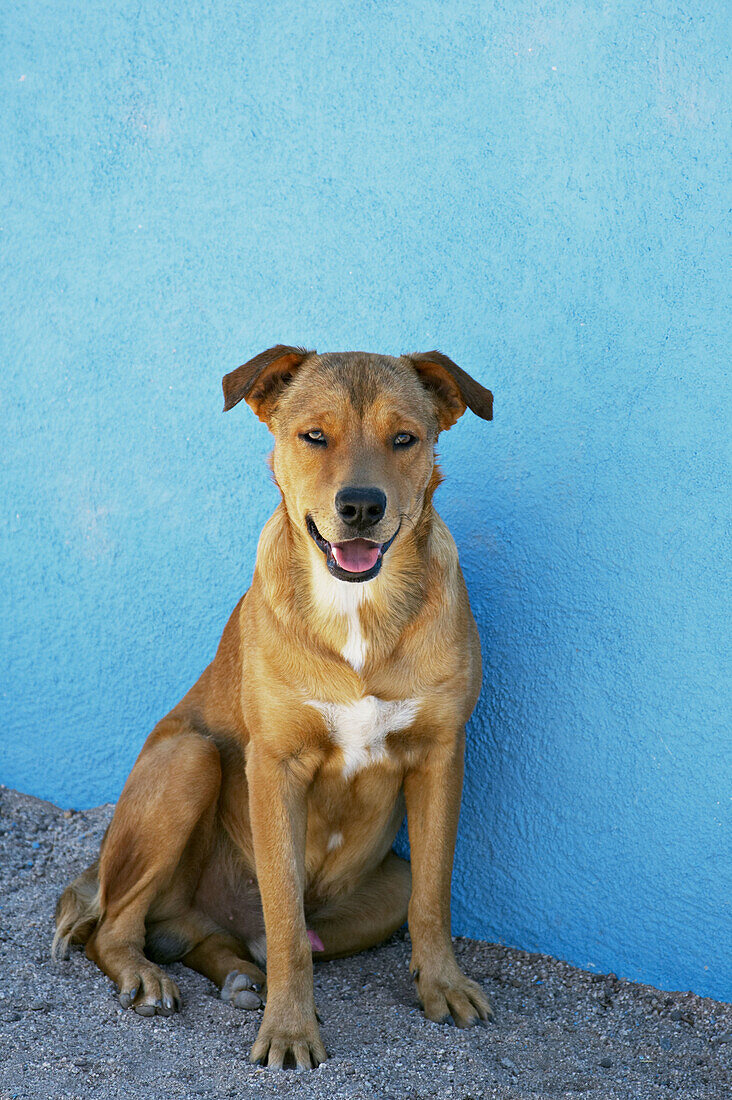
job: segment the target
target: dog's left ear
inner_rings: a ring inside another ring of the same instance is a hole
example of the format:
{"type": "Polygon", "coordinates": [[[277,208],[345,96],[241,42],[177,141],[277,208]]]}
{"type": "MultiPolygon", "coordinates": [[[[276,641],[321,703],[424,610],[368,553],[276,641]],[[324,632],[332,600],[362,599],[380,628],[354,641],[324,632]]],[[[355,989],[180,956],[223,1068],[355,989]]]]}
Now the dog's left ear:
{"type": "Polygon", "coordinates": [[[436,350],[430,352],[414,354],[406,357],[415,368],[424,386],[431,392],[437,408],[439,428],[445,430],[451,427],[464,412],[469,407],[475,414],[485,420],[491,420],[493,416],[493,394],[474,379],[445,355],[436,350]]]}
{"type": "Polygon", "coordinates": [[[308,355],[315,353],[305,349],[282,345],[277,345],[259,354],[223,377],[222,383],[224,395],[224,411],[231,409],[244,398],[258,417],[267,424],[279,396],[290,381],[294,372],[308,355]]]}

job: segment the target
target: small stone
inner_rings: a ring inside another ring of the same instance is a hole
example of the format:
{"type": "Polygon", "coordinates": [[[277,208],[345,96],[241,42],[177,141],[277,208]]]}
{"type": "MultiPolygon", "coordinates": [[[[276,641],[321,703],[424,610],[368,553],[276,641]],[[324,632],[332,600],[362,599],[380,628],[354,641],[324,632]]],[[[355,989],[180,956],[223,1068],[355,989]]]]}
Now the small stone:
{"type": "Polygon", "coordinates": [[[732,1032],[726,1032],[713,1037],[714,1041],[717,1043],[727,1043],[732,1042],[732,1032]]]}
{"type": "Polygon", "coordinates": [[[684,1015],[683,1011],[679,1009],[674,1009],[670,1014],[670,1018],[675,1021],[679,1021],[683,1019],[684,1015]]]}
{"type": "Polygon", "coordinates": [[[36,1000],[31,1003],[30,1006],[31,1011],[40,1012],[46,1012],[50,1010],[51,1006],[48,1001],[40,1000],[36,1000]]]}
{"type": "Polygon", "coordinates": [[[510,1070],[515,1069],[515,1064],[508,1058],[500,1058],[500,1063],[505,1069],[510,1070]]]}
{"type": "Polygon", "coordinates": [[[611,1059],[608,1057],[603,1057],[599,1063],[600,1067],[608,1069],[612,1067],[613,1064],[611,1059]]]}
{"type": "Polygon", "coordinates": [[[660,1039],[659,1044],[660,1048],[665,1051],[670,1051],[672,1048],[672,1040],[668,1037],[665,1036],[660,1039]]]}
{"type": "Polygon", "coordinates": [[[70,809],[66,809],[68,810],[63,811],[63,817],[67,819],[71,818],[73,816],[74,812],[74,811],[70,809]]]}

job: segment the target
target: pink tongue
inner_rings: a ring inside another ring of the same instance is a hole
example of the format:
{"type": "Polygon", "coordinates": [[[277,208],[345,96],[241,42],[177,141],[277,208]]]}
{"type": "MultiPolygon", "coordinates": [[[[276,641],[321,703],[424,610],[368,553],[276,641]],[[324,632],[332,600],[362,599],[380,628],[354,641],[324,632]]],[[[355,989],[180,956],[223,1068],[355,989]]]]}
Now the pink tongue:
{"type": "Polygon", "coordinates": [[[355,539],[339,544],[332,544],[333,555],[338,565],[346,571],[357,573],[369,570],[376,564],[380,551],[380,545],[363,539],[355,539]]]}

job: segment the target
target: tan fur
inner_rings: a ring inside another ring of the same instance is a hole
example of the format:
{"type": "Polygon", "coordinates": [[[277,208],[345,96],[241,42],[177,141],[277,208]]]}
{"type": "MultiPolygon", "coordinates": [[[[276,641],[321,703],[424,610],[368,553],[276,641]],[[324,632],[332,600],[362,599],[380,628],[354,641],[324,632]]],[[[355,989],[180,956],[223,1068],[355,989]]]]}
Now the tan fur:
{"type": "Polygon", "coordinates": [[[244,398],[275,434],[273,469],[283,499],[261,533],[252,583],[224,630],[215,658],[188,694],[150,734],[120,796],[97,863],[66,890],[57,907],[57,943],[85,942],[88,955],[119,985],[121,1001],[145,1015],[175,1011],[179,990],[154,961],[181,959],[211,977],[235,1003],[257,1002],[266,945],[266,1009],[251,1057],[270,1065],[316,1065],[326,1057],[316,1021],[308,927],[322,939],[325,959],[360,950],[388,937],[408,916],[418,992],[427,1016],[466,1026],[491,1012],[482,991],[457,968],[450,938],[450,883],[462,780],[464,729],[481,687],[479,642],[452,538],[431,504],[439,478],[433,455],[437,435],[468,407],[489,420],[492,396],[439,352],[399,359],[355,353],[322,356],[280,345],[256,357],[223,380],[227,409],[244,398]],[[353,537],[334,508],[334,494],[344,485],[376,485],[386,493],[386,510],[368,539],[384,544],[397,532],[377,577],[354,583],[333,578],[305,525],[309,515],[330,544],[353,537]],[[407,808],[412,867],[389,851],[407,808]],[[391,443],[398,432],[414,433],[418,444],[400,451],[391,443]],[[301,435],[316,428],[326,434],[328,447],[312,446],[301,435]]]}

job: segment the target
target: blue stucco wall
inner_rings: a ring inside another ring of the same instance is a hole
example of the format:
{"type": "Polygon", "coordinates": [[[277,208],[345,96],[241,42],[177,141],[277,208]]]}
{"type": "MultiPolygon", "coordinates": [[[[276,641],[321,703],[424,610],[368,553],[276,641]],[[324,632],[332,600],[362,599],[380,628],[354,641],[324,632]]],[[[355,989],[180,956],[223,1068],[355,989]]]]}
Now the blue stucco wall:
{"type": "Polygon", "coordinates": [[[454,931],[495,939],[665,986],[732,998],[729,714],[726,585],[729,394],[724,367],[724,305],[725,4],[452,2],[201,3],[168,9],[149,0],[69,5],[31,0],[2,7],[2,447],[2,782],[77,808],[115,798],[149,728],[186,690],[213,653],[224,622],[251,575],[257,536],[276,499],[264,465],[270,437],[246,409],[221,416],[220,375],[273,342],[390,352],[439,347],[496,392],[496,419],[490,426],[466,416],[441,443],[446,480],[437,503],[456,536],[483,641],[486,687],[469,731],[468,765],[454,888],[454,931]]]}

